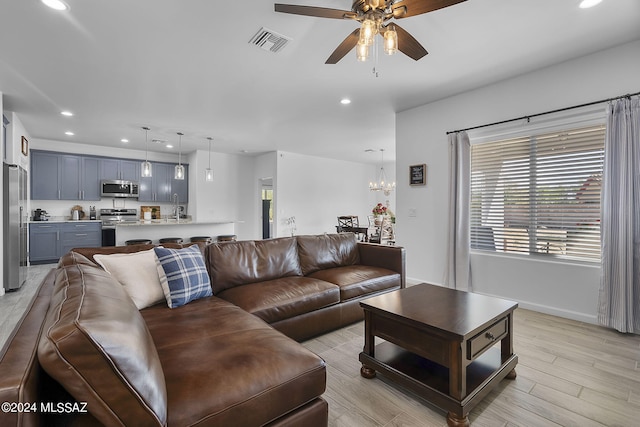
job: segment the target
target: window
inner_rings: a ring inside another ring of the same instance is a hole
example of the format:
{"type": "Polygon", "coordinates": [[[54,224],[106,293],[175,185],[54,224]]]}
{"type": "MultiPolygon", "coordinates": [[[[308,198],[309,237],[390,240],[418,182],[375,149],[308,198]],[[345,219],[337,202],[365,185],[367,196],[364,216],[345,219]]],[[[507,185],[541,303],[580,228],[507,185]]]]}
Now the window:
{"type": "Polygon", "coordinates": [[[603,165],[605,127],[599,125],[571,130],[476,144],[471,146],[471,248],[509,253],[532,254],[596,261],[600,259],[600,194],[603,165]]]}

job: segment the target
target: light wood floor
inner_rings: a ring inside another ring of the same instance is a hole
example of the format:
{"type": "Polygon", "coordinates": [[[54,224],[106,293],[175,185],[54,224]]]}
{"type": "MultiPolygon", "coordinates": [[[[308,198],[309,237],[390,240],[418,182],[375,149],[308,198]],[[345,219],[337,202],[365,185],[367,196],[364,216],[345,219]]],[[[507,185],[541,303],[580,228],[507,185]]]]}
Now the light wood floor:
{"type": "MultiPolygon", "coordinates": [[[[505,380],[476,407],[470,412],[471,426],[481,427],[592,426],[640,426],[640,336],[622,334],[600,327],[517,308],[515,313],[514,336],[514,348],[519,357],[516,380],[505,380]]],[[[302,343],[327,361],[327,390],[323,397],[329,402],[329,426],[334,427],[414,427],[446,426],[445,413],[397,387],[379,375],[373,381],[362,378],[359,373],[358,355],[363,346],[363,324],[361,322],[302,343]]],[[[25,309],[38,284],[52,265],[29,267],[28,282],[21,290],[0,297],[0,349],[25,309]]]]}
{"type": "MultiPolygon", "coordinates": [[[[618,426],[625,427],[640,426],[640,336],[622,334],[600,327],[517,308],[514,318],[514,348],[519,357],[516,380],[506,379],[470,412],[471,425],[479,427],[518,426],[526,427],[547,426],[618,426]]],[[[329,427],[373,427],[446,426],[445,413],[391,383],[381,375],[372,380],[363,379],[359,373],[358,355],[363,346],[363,323],[359,323],[305,342],[304,345],[324,358],[328,365],[327,391],[323,397],[329,402],[329,427]]]]}

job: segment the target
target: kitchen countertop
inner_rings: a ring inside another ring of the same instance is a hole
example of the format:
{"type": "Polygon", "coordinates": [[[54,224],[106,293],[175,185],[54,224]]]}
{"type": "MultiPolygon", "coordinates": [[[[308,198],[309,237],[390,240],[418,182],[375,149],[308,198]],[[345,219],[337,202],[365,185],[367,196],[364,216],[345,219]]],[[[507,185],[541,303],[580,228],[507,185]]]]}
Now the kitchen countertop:
{"type": "Polygon", "coordinates": [[[29,223],[35,224],[58,223],[97,223],[95,222],[100,223],[103,222],[99,219],[93,220],[85,219],[77,220],[73,220],[69,218],[59,217],[55,217],[45,221],[39,221],[29,220],[29,223]]]}
{"type": "Polygon", "coordinates": [[[178,222],[174,219],[165,220],[167,219],[161,219],[159,220],[151,220],[147,221],[141,220],[136,223],[122,223],[116,224],[116,227],[138,227],[161,226],[190,225],[196,225],[219,224],[228,224],[238,222],[230,220],[208,221],[193,221],[190,219],[180,219],[178,222]]]}

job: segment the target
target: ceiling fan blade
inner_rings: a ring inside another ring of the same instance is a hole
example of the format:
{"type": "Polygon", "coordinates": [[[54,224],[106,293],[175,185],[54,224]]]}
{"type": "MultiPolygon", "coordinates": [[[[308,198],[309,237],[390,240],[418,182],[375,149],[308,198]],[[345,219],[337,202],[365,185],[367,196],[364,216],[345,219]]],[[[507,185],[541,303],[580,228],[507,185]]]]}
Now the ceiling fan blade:
{"type": "Polygon", "coordinates": [[[327,8],[309,6],[281,4],[275,3],[275,11],[277,12],[310,16],[317,17],[339,19],[352,18],[354,14],[350,11],[327,8]]]}
{"type": "Polygon", "coordinates": [[[416,61],[428,54],[428,52],[424,48],[413,36],[396,24],[392,24],[395,29],[397,33],[398,43],[398,49],[405,54],[416,61]]]}
{"type": "Polygon", "coordinates": [[[359,36],[360,28],[357,28],[343,40],[343,41],[334,51],[326,61],[325,64],[335,64],[339,61],[351,50],[355,47],[359,40],[359,36]]]}
{"type": "Polygon", "coordinates": [[[392,7],[394,13],[394,17],[398,19],[405,18],[426,13],[457,4],[467,0],[403,0],[394,4],[392,7]]]}

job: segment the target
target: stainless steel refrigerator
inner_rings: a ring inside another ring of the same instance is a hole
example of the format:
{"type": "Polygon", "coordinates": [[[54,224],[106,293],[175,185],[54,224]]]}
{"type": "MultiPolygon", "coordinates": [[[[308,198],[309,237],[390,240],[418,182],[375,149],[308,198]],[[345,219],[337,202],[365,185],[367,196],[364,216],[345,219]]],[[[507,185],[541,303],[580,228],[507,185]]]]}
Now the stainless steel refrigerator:
{"type": "Polygon", "coordinates": [[[3,236],[4,244],[4,276],[3,280],[5,291],[17,290],[23,285],[26,279],[27,267],[27,193],[27,174],[24,169],[16,165],[4,164],[4,232],[3,236]]]}

